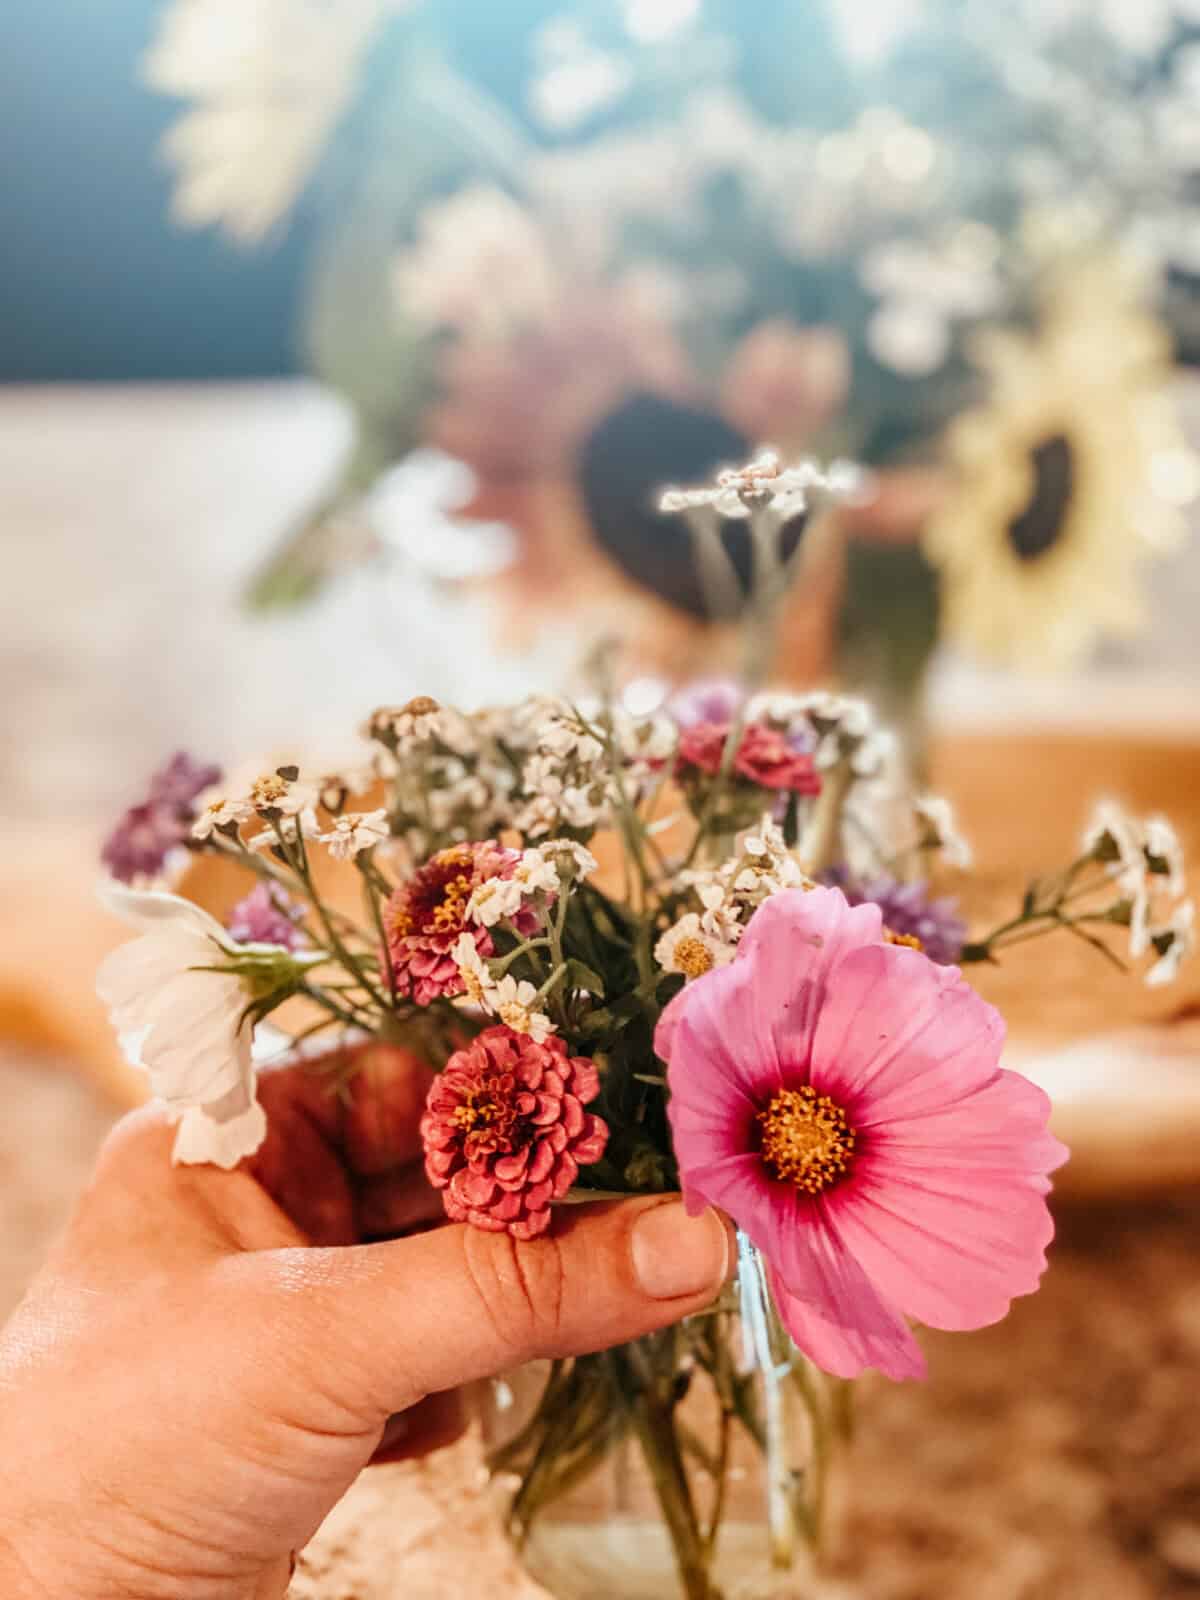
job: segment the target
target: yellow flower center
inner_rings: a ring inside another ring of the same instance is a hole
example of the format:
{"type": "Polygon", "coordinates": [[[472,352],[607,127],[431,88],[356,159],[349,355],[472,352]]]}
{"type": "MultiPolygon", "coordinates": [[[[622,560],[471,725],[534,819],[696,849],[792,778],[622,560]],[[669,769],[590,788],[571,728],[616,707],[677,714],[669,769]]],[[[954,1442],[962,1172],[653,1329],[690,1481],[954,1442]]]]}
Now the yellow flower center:
{"type": "Polygon", "coordinates": [[[702,940],[690,935],[680,940],[674,950],[674,963],[677,969],[690,980],[703,975],[712,969],[714,962],[712,953],[702,940]]]}
{"type": "Polygon", "coordinates": [[[915,935],[900,934],[889,928],[885,927],[883,931],[883,939],[886,944],[910,948],[920,952],[924,949],[922,941],[915,935]]]}
{"type": "Polygon", "coordinates": [[[761,1157],[773,1176],[815,1196],[846,1176],[853,1155],[856,1137],[843,1110],[836,1102],[807,1085],[800,1088],[780,1090],[757,1118],[761,1131],[761,1157]]]}

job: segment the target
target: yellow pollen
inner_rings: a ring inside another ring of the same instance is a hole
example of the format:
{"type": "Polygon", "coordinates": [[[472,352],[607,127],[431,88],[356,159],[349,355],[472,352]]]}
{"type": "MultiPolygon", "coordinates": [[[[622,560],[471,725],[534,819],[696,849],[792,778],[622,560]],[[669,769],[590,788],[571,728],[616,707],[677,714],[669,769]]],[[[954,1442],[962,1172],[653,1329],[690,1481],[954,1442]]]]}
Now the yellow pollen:
{"type": "Polygon", "coordinates": [[[433,910],[433,923],[436,931],[446,931],[458,928],[462,921],[462,908],[471,895],[472,887],[470,879],[462,874],[447,882],[444,888],[442,902],[433,910]]]}
{"type": "Polygon", "coordinates": [[[922,953],[924,947],[922,941],[915,935],[900,934],[889,928],[885,927],[883,931],[884,942],[891,945],[910,948],[922,953]]]}
{"type": "Polygon", "coordinates": [[[478,1099],[473,1096],[459,1104],[454,1110],[452,1119],[457,1126],[469,1132],[481,1124],[488,1125],[495,1120],[497,1106],[490,1096],[485,1095],[478,1099]]]}
{"type": "Polygon", "coordinates": [[[841,1106],[808,1085],[801,1088],[780,1090],[757,1117],[762,1133],[761,1153],[765,1165],[776,1178],[814,1195],[832,1186],[847,1174],[854,1151],[856,1137],[841,1106]]]}
{"type": "Polygon", "coordinates": [[[700,939],[693,937],[685,937],[677,943],[674,953],[674,966],[690,980],[703,975],[712,969],[714,961],[711,951],[700,939]]]}

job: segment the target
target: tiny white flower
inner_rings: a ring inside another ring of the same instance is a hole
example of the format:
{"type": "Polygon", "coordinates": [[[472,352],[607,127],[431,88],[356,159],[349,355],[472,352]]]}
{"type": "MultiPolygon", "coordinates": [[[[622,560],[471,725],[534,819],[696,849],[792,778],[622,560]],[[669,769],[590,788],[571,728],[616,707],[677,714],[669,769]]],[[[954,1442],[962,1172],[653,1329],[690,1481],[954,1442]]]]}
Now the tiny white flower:
{"type": "Polygon", "coordinates": [[[732,961],[736,947],[706,930],[699,915],[693,912],[686,914],[661,936],[655,947],[655,958],[665,971],[681,973],[690,981],[732,961]]]}
{"type": "Polygon", "coordinates": [[[487,995],[486,1000],[490,1010],[504,1023],[514,1031],[532,1037],[536,1043],[543,1043],[550,1034],[556,1031],[553,1023],[543,1012],[536,1008],[537,991],[527,979],[519,981],[507,974],[487,995]]]}
{"type": "Polygon", "coordinates": [[[257,1100],[252,1055],[252,1030],[243,1022],[248,996],[238,975],[200,970],[217,962],[233,947],[222,927],[198,906],[175,895],[129,891],[109,883],[100,892],[106,907],[139,929],[141,935],[112,952],[102,964],[97,979],[97,991],[108,1008],[127,1060],[147,1073],[152,1091],[180,1122],[172,1157],[176,1163],[217,1165],[229,1169],[258,1149],[266,1135],[266,1117],[257,1100]]]}
{"type": "Polygon", "coordinates": [[[439,736],[450,721],[437,701],[427,696],[419,696],[398,707],[380,707],[370,716],[364,730],[366,736],[390,749],[407,753],[439,736]]]}
{"type": "MultiPolygon", "coordinates": [[[[316,812],[310,808],[305,808],[295,816],[285,816],[279,820],[278,827],[286,842],[294,843],[298,836],[306,840],[318,839],[321,831],[316,812]]],[[[279,839],[274,826],[264,829],[245,841],[246,847],[253,852],[260,854],[268,852],[278,846],[279,839]]]]}
{"type": "Polygon", "coordinates": [[[293,817],[312,810],[317,798],[316,790],[310,785],[300,783],[293,777],[287,777],[281,770],[258,777],[251,786],[249,804],[257,814],[277,814],[284,817],[293,817]]]}
{"type": "Polygon", "coordinates": [[[514,918],[520,911],[525,895],[523,887],[515,875],[511,878],[495,877],[487,880],[475,889],[468,903],[466,914],[470,920],[483,927],[492,927],[504,920],[514,918]]]}
{"type": "Polygon", "coordinates": [[[1186,900],[1177,907],[1169,923],[1162,928],[1149,931],[1148,942],[1158,954],[1159,959],[1146,975],[1146,984],[1153,987],[1163,986],[1175,980],[1184,961],[1189,958],[1196,948],[1195,923],[1195,909],[1192,900],[1186,900]]]}
{"type": "Polygon", "coordinates": [[[590,850],[576,841],[564,838],[544,842],[538,848],[541,855],[550,858],[569,856],[574,862],[576,879],[581,879],[590,875],[598,869],[597,859],[590,850]]]}
{"type": "Polygon", "coordinates": [[[1148,869],[1153,876],[1166,877],[1168,893],[1177,898],[1186,890],[1186,875],[1183,851],[1174,826],[1163,816],[1152,816],[1143,823],[1142,846],[1148,869]]]}
{"type": "Polygon", "coordinates": [[[526,849],[514,871],[512,881],[518,886],[523,897],[529,898],[538,893],[550,896],[556,895],[562,886],[558,870],[551,860],[546,846],[526,849]]]}
{"type": "Polygon", "coordinates": [[[947,865],[964,869],[970,866],[972,861],[971,847],[958,829],[953,807],[944,797],[930,794],[916,798],[913,808],[921,833],[919,848],[940,851],[947,865]]]}
{"type": "Polygon", "coordinates": [[[468,932],[462,932],[452,950],[452,957],[464,984],[467,998],[474,1004],[490,1010],[490,995],[496,986],[488,966],[481,956],[474,936],[468,932]]]}
{"type": "Polygon", "coordinates": [[[200,842],[209,839],[214,831],[233,825],[239,826],[255,813],[248,799],[216,797],[206,804],[192,827],[192,837],[200,842]]]}
{"type": "Polygon", "coordinates": [[[389,837],[388,814],[384,808],[367,813],[347,813],[337,818],[332,831],[319,835],[319,841],[327,846],[330,856],[336,860],[351,860],[364,850],[372,849],[389,837]]]}

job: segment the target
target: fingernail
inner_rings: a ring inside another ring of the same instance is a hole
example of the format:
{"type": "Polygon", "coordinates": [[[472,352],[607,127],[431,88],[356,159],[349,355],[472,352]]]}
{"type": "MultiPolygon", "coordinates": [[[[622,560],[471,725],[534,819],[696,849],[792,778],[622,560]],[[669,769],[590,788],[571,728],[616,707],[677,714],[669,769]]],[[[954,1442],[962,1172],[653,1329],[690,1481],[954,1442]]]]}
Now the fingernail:
{"type": "Polygon", "coordinates": [[[727,1229],[711,1208],[698,1217],[689,1216],[682,1202],[670,1202],[651,1207],[638,1218],[632,1231],[632,1255],[635,1274],[643,1291],[654,1299],[671,1299],[696,1295],[708,1289],[715,1293],[728,1272],[729,1246],[727,1229]]]}

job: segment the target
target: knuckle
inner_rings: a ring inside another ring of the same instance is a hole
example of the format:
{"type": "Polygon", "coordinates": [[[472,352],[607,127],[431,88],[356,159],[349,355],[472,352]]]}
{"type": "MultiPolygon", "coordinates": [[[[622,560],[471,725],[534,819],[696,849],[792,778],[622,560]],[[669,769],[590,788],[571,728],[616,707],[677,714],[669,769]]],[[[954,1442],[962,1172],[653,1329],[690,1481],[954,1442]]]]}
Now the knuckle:
{"type": "Polygon", "coordinates": [[[464,1232],[463,1247],[467,1275],[479,1304],[481,1313],[505,1357],[515,1362],[555,1352],[561,1333],[565,1274],[561,1250],[556,1240],[551,1237],[520,1243],[506,1233],[484,1233],[468,1227],[464,1232]]]}

